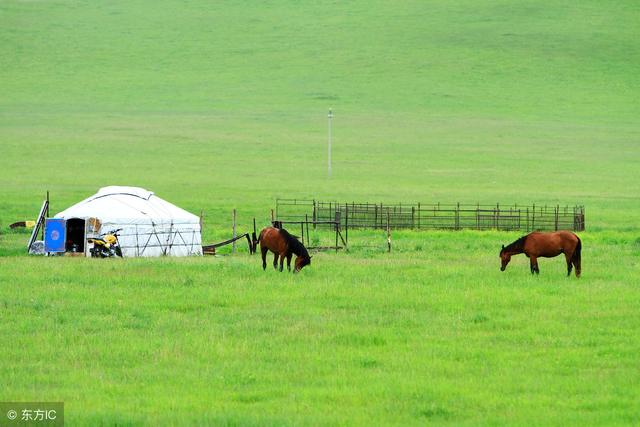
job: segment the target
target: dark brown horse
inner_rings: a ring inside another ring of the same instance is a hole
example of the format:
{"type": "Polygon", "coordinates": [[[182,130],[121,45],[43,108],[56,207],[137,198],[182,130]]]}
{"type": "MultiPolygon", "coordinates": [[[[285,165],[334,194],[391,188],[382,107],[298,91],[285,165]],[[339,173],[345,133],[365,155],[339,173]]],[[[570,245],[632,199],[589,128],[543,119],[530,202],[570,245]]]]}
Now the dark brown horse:
{"type": "Polygon", "coordinates": [[[258,240],[260,244],[263,265],[263,269],[266,269],[266,256],[268,251],[275,253],[273,265],[277,270],[278,257],[280,261],[279,271],[283,271],[283,264],[285,257],[287,260],[287,267],[289,271],[291,270],[290,263],[293,254],[297,255],[294,268],[294,273],[298,272],[305,266],[311,264],[311,257],[302,243],[301,243],[284,229],[279,229],[271,227],[267,227],[261,231],[258,240]]]}
{"type": "Polygon", "coordinates": [[[568,276],[571,274],[572,266],[575,266],[575,271],[576,277],[580,277],[581,271],[581,241],[578,236],[571,232],[567,231],[558,231],[556,232],[533,232],[520,238],[507,246],[503,245],[500,252],[501,264],[501,271],[504,271],[512,256],[517,254],[524,253],[530,260],[530,265],[531,273],[539,274],[538,261],[538,257],[554,257],[564,253],[567,262],[568,276]]]}

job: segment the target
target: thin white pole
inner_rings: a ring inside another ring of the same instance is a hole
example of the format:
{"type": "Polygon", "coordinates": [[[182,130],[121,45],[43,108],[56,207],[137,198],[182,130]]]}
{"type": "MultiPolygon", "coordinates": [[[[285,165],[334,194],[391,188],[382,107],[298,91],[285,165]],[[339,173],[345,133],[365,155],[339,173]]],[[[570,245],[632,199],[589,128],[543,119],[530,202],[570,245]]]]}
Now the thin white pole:
{"type": "Polygon", "coordinates": [[[332,124],[332,120],[333,116],[332,111],[330,108],[328,115],[328,176],[331,177],[332,161],[331,157],[332,145],[332,133],[331,135],[332,127],[331,129],[332,124]]]}

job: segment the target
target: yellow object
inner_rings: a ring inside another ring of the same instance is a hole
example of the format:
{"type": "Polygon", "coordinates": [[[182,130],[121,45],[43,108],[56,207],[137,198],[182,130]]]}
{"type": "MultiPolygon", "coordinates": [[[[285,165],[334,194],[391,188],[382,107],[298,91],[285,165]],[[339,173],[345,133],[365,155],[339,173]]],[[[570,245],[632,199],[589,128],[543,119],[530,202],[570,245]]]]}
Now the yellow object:
{"type": "Polygon", "coordinates": [[[25,227],[28,228],[33,228],[35,226],[36,222],[37,221],[25,221],[25,227]]]}
{"type": "Polygon", "coordinates": [[[104,240],[109,244],[113,244],[116,243],[117,239],[114,235],[109,235],[111,234],[104,236],[104,240]]]}

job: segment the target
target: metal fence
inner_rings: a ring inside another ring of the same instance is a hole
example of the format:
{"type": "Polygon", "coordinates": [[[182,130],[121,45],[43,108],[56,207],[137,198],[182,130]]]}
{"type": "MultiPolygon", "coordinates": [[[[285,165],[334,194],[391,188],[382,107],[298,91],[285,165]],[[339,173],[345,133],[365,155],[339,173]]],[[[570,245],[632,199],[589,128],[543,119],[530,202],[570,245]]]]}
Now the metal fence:
{"type": "Polygon", "coordinates": [[[386,229],[387,225],[393,229],[446,229],[455,230],[468,229],[483,230],[487,229],[533,231],[538,230],[563,230],[583,231],[585,227],[584,206],[558,206],[541,205],[521,206],[517,205],[507,206],[496,205],[430,204],[403,204],[391,205],[380,203],[346,203],[291,199],[277,199],[275,215],[278,220],[291,221],[338,221],[345,227],[356,229],[386,229]]]}

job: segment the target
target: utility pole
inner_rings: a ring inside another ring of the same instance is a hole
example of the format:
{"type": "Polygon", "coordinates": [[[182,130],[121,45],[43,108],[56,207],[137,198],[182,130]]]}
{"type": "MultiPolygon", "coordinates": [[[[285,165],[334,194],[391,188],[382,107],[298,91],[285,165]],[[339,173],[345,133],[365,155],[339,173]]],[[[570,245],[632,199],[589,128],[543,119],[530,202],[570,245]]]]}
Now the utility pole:
{"type": "Polygon", "coordinates": [[[328,115],[328,177],[331,177],[332,162],[331,158],[332,144],[332,133],[331,135],[332,127],[332,120],[333,116],[332,111],[330,108],[328,115]]]}

